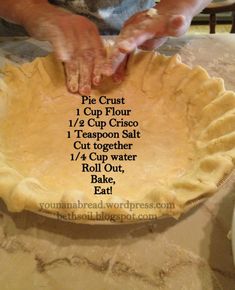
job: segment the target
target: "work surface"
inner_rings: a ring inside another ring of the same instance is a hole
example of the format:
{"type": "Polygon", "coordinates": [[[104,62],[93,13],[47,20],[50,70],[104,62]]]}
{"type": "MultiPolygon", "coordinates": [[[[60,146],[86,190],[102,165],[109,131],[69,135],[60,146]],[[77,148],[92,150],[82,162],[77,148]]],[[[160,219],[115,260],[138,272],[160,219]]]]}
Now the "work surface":
{"type": "MultiPolygon", "coordinates": [[[[54,220],[39,216],[26,212],[18,214],[9,213],[4,204],[0,201],[0,280],[1,290],[41,289],[54,290],[92,289],[99,290],[109,289],[116,290],[139,290],[166,289],[209,290],[213,289],[235,290],[235,271],[232,260],[231,241],[227,238],[231,225],[232,215],[235,198],[234,174],[217,194],[203,204],[192,210],[178,221],[167,219],[149,223],[127,225],[93,226],[72,224],[54,220]]],[[[200,65],[207,69],[211,76],[222,77],[225,81],[225,87],[235,91],[235,35],[197,36],[170,40],[160,49],[160,53],[171,55],[177,53],[181,55],[183,62],[191,66],[200,65]]],[[[6,62],[21,63],[48,54],[49,49],[47,44],[24,38],[20,39],[0,39],[0,66],[6,62]]]]}

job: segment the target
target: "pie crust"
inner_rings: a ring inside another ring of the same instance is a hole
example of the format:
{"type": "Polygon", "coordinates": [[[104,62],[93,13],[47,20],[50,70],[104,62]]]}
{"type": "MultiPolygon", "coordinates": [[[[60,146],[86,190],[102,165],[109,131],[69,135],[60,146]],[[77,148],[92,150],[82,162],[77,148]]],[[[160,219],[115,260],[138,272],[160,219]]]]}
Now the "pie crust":
{"type": "MultiPolygon", "coordinates": [[[[57,218],[59,213],[66,221],[69,214],[80,214],[84,217],[68,221],[80,223],[136,222],[145,219],[168,216],[179,217],[182,213],[216,192],[219,186],[233,170],[235,161],[235,93],[225,90],[223,80],[210,77],[202,67],[191,68],[181,62],[179,55],[168,57],[151,52],[138,51],[130,57],[125,80],[120,86],[107,79],[100,88],[92,91],[91,96],[98,100],[103,95],[110,99],[125,98],[125,104],[121,107],[124,111],[131,109],[131,116],[120,116],[125,120],[137,120],[142,137],[119,141],[133,144],[132,150],[113,150],[111,154],[137,154],[137,160],[124,162],[125,174],[111,173],[116,181],[112,195],[93,195],[90,174],[81,173],[78,162],[71,162],[70,157],[72,143],[66,137],[69,119],[73,118],[81,103],[81,96],[68,93],[65,87],[64,71],[62,65],[56,61],[53,54],[19,66],[7,65],[3,68],[4,78],[0,82],[0,195],[10,211],[17,212],[27,210],[57,218]],[[62,205],[75,204],[78,200],[83,203],[113,202],[120,204],[132,203],[136,207],[132,209],[122,206],[115,208],[69,208],[62,205]],[[138,204],[159,204],[156,208],[138,206],[138,204]],[[83,218],[91,212],[97,215],[83,218]],[[51,206],[42,208],[42,204],[51,206]],[[169,203],[174,207],[168,207],[169,203]]],[[[113,143],[119,140],[107,139],[103,143],[113,143]]],[[[104,105],[96,104],[94,108],[98,109],[104,105]]],[[[116,109],[120,108],[119,104],[113,105],[116,109]]],[[[107,122],[111,118],[103,116],[107,122]]],[[[114,128],[121,132],[124,128],[114,128]]]]}

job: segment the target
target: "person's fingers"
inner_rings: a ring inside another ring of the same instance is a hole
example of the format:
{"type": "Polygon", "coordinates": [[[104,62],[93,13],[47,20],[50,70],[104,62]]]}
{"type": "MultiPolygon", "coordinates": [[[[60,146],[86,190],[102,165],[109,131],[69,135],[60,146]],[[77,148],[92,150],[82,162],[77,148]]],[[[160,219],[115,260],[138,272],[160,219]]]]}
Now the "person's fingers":
{"type": "Polygon", "coordinates": [[[79,81],[79,66],[77,60],[72,60],[74,61],[69,61],[64,63],[65,73],[66,78],[66,82],[68,90],[72,93],[77,93],[79,89],[78,83],[79,81]]]}
{"type": "Polygon", "coordinates": [[[80,75],[79,80],[79,93],[83,95],[89,95],[91,90],[91,83],[92,73],[94,66],[94,51],[92,50],[84,50],[86,51],[81,51],[79,54],[78,61],[79,59],[79,71],[80,75]]]}
{"type": "Polygon", "coordinates": [[[116,45],[119,49],[121,51],[125,53],[129,53],[145,42],[155,37],[159,38],[169,36],[179,36],[186,32],[189,25],[186,20],[186,18],[182,15],[169,15],[167,16],[163,15],[159,15],[152,19],[148,19],[144,21],[138,25],[132,27],[132,29],[124,29],[123,33],[121,33],[120,37],[116,45]]]}
{"type": "Polygon", "coordinates": [[[104,49],[102,41],[95,26],[91,25],[87,31],[84,31],[82,35],[78,33],[77,38],[79,45],[77,45],[76,57],[77,57],[79,65],[79,75],[80,73],[79,79],[78,90],[80,94],[86,95],[90,94],[92,82],[94,77],[96,83],[99,83],[101,76],[101,72],[100,72],[104,55],[104,49]]]}
{"type": "Polygon", "coordinates": [[[109,69],[105,70],[104,74],[111,75],[111,70],[115,71],[119,66],[127,54],[131,53],[133,51],[138,47],[142,46],[146,48],[150,48],[148,41],[156,37],[159,39],[155,41],[154,47],[158,47],[163,44],[166,40],[168,36],[178,36],[183,34],[188,28],[186,20],[184,16],[180,15],[173,15],[167,16],[163,15],[159,15],[153,19],[148,19],[137,25],[131,26],[123,30],[120,35],[115,45],[116,48],[109,61],[109,69]],[[145,42],[148,45],[144,45],[145,42]]]}
{"type": "Polygon", "coordinates": [[[153,33],[146,30],[147,31],[144,31],[138,30],[134,31],[133,35],[125,39],[121,40],[117,43],[117,48],[118,46],[119,51],[125,54],[131,53],[135,49],[146,41],[154,37],[154,35],[153,33]]]}
{"type": "Polygon", "coordinates": [[[102,76],[102,72],[106,57],[106,51],[103,43],[101,38],[97,33],[92,39],[92,44],[94,48],[95,55],[94,60],[94,67],[92,77],[92,81],[93,85],[98,86],[101,82],[102,76]]]}
{"type": "Polygon", "coordinates": [[[94,67],[92,75],[92,84],[96,86],[99,86],[102,80],[102,71],[104,66],[105,60],[105,51],[101,50],[103,51],[96,51],[94,63],[94,67]]]}
{"type": "MultiPolygon", "coordinates": [[[[87,85],[87,90],[86,88],[85,91],[89,91],[88,87],[91,87],[91,83],[97,86],[100,84],[102,76],[102,71],[105,60],[106,53],[103,42],[99,34],[98,28],[93,24],[91,23],[88,30],[83,32],[83,39],[81,42],[83,51],[86,52],[85,58],[83,55],[83,60],[87,61],[88,63],[88,70],[84,69],[85,75],[86,76],[81,76],[81,82],[85,81],[85,88],[87,85]],[[89,85],[87,82],[89,78],[89,85]],[[87,52],[90,51],[90,53],[87,52]],[[90,74],[90,76],[87,75],[90,74]]],[[[79,86],[83,85],[81,83],[79,86]]]]}
{"type": "Polygon", "coordinates": [[[126,69],[129,57],[129,55],[126,55],[124,59],[117,69],[115,73],[112,78],[115,83],[121,83],[124,79],[126,69]]]}
{"type": "Polygon", "coordinates": [[[114,47],[114,49],[105,66],[104,65],[103,73],[104,75],[109,76],[113,75],[118,68],[125,59],[129,53],[133,51],[140,45],[149,39],[153,38],[153,35],[146,32],[144,33],[137,30],[133,32],[133,35],[126,39],[123,39],[122,35],[120,40],[118,40],[114,47]]]}
{"type": "Polygon", "coordinates": [[[92,84],[95,86],[99,86],[102,80],[102,70],[104,62],[98,57],[100,56],[96,56],[94,67],[93,73],[92,76],[92,84]]]}
{"type": "Polygon", "coordinates": [[[156,34],[162,36],[165,29],[165,23],[163,17],[159,17],[157,21],[158,21],[157,25],[153,23],[152,19],[148,19],[136,25],[125,28],[123,30],[120,34],[115,45],[114,51],[110,57],[104,70],[104,75],[110,76],[114,73],[123,61],[128,53],[129,55],[133,51],[138,47],[147,41],[154,38],[156,34]],[[152,29],[154,25],[155,29],[152,29]]]}
{"type": "Polygon", "coordinates": [[[140,46],[137,48],[141,48],[140,49],[149,51],[154,50],[158,48],[166,42],[168,38],[166,37],[162,37],[158,38],[155,38],[148,40],[145,42],[140,46]]]}
{"type": "Polygon", "coordinates": [[[53,35],[51,38],[51,42],[55,52],[56,57],[64,64],[65,75],[66,79],[66,83],[68,90],[72,93],[77,93],[78,91],[79,70],[79,66],[76,58],[75,55],[76,48],[75,47],[76,39],[73,30],[64,30],[63,33],[56,32],[56,30],[55,30],[53,35]]]}
{"type": "Polygon", "coordinates": [[[123,53],[116,47],[114,47],[113,51],[111,54],[103,67],[102,74],[106,76],[110,76],[113,75],[121,64],[122,63],[124,62],[127,56],[127,53],[123,53]]]}
{"type": "Polygon", "coordinates": [[[141,11],[143,12],[139,12],[133,15],[124,23],[123,28],[124,28],[130,25],[139,23],[148,17],[146,15],[146,10],[145,12],[141,11]]]}
{"type": "Polygon", "coordinates": [[[76,15],[58,10],[52,18],[48,13],[44,16],[45,20],[39,22],[40,26],[36,29],[33,25],[32,34],[39,39],[49,41],[52,45],[57,59],[63,63],[65,72],[67,86],[69,91],[73,93],[79,92],[87,95],[90,91],[92,83],[98,85],[101,79],[101,74],[105,58],[105,50],[96,25],[85,17],[76,15]]]}

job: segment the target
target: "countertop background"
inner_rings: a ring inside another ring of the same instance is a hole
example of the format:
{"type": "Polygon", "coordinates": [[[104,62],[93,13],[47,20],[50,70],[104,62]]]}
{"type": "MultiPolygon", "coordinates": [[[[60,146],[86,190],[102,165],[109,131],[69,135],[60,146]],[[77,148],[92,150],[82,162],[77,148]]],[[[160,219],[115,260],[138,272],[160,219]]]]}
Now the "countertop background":
{"type": "MultiPolygon", "coordinates": [[[[223,185],[219,192],[202,204],[181,217],[178,221],[170,218],[153,222],[129,225],[115,225],[95,226],[71,224],[39,216],[28,212],[18,213],[9,213],[1,200],[0,202],[0,290],[27,290],[31,289],[64,290],[122,290],[150,290],[154,289],[171,290],[235,290],[235,269],[233,264],[231,242],[227,236],[231,228],[232,215],[235,199],[235,173],[227,183],[223,185]]],[[[204,35],[202,36],[188,36],[178,39],[171,39],[160,49],[160,53],[171,55],[177,53],[181,55],[183,62],[192,66],[201,65],[206,68],[211,76],[222,77],[225,81],[226,89],[235,90],[235,35],[204,35]]],[[[0,66],[7,62],[20,63],[32,60],[37,56],[47,55],[50,50],[48,44],[25,38],[0,38],[0,66]]]]}

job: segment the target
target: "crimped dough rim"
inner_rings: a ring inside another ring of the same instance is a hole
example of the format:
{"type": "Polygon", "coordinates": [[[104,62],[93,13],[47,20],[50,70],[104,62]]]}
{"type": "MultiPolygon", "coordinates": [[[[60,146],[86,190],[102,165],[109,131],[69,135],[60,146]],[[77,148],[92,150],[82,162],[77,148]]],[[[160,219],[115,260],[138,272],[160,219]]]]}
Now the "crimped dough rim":
{"type": "MultiPolygon", "coordinates": [[[[143,214],[155,214],[158,218],[172,216],[177,218],[186,211],[215,193],[221,183],[225,181],[234,168],[235,160],[235,93],[224,89],[223,79],[211,78],[202,67],[191,68],[182,63],[179,55],[168,57],[149,52],[137,52],[131,56],[128,67],[128,73],[134,68],[140,70],[143,64],[153,63],[161,68],[156,73],[155,78],[161,79],[160,85],[164,84],[168,76],[174,74],[175,68],[184,68],[187,72],[187,78],[182,78],[175,88],[170,88],[173,92],[183,96],[184,100],[188,105],[188,112],[192,128],[195,135],[198,158],[188,172],[171,183],[156,189],[136,202],[149,202],[174,203],[175,207],[171,209],[157,209],[150,211],[141,211],[143,214]],[[198,91],[190,90],[192,84],[198,91]]],[[[47,200],[53,202],[68,202],[67,197],[44,188],[39,181],[33,178],[23,176],[13,168],[6,163],[4,152],[0,156],[0,196],[4,201],[10,211],[17,212],[27,210],[51,217],[55,217],[57,210],[40,210],[39,206],[40,200],[47,200]]],[[[19,79],[27,84],[28,80],[28,75],[36,73],[45,73],[43,67],[48,64],[47,73],[44,77],[45,82],[51,82],[55,89],[64,85],[64,77],[62,65],[58,64],[53,55],[36,59],[31,63],[18,66],[7,65],[3,70],[5,76],[4,80],[0,80],[0,107],[4,105],[18,88],[14,88],[10,80],[19,79]],[[53,65],[60,72],[57,77],[49,74],[53,72],[53,65]]],[[[97,224],[121,223],[115,219],[115,215],[129,214],[124,208],[112,211],[105,209],[99,211],[111,217],[111,221],[101,220],[73,220],[72,222],[97,224]]],[[[152,77],[151,71],[146,72],[142,69],[146,79],[152,77]]],[[[59,214],[68,213],[69,209],[60,209],[59,214]]],[[[136,222],[141,220],[128,220],[124,218],[121,222],[136,222]]],[[[137,209],[132,212],[138,214],[141,210],[137,209]]],[[[78,213],[86,213],[81,209],[78,213]]],[[[148,88],[146,84],[146,91],[148,94],[148,88]]],[[[125,81],[131,81],[128,77],[125,81]]],[[[5,117],[3,112],[1,118],[5,117]]],[[[154,85],[158,86],[155,81],[154,85]]]]}

